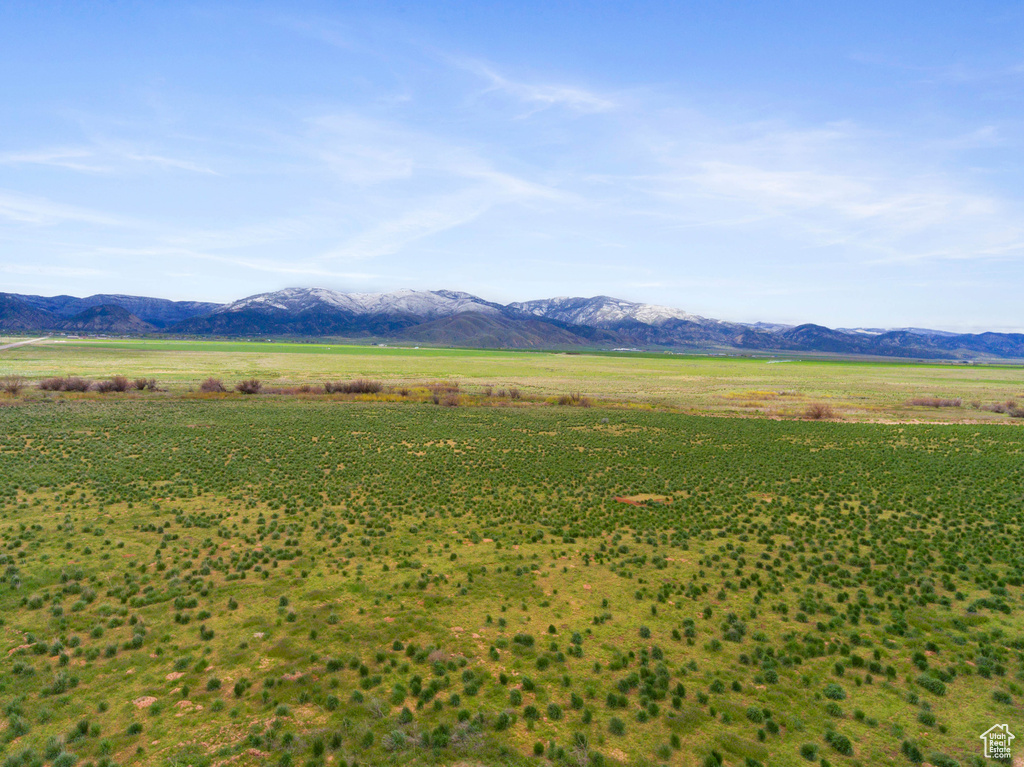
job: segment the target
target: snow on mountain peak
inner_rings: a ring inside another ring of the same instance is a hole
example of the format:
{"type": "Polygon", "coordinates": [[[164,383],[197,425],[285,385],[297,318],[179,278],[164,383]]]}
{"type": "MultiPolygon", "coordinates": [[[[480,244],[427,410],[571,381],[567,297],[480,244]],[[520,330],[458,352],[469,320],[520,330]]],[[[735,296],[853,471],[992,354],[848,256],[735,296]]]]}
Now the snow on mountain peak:
{"type": "Polygon", "coordinates": [[[673,319],[699,323],[708,322],[705,318],[681,310],[663,306],[632,302],[607,296],[598,296],[590,298],[562,297],[509,304],[509,307],[525,313],[556,320],[576,325],[588,325],[605,326],[627,320],[632,320],[655,326],[673,319]]]}
{"type": "Polygon", "coordinates": [[[497,306],[469,294],[450,291],[420,291],[407,289],[386,293],[346,293],[324,288],[288,288],[274,292],[259,294],[239,300],[218,309],[216,313],[228,313],[251,309],[269,311],[303,312],[327,307],[357,315],[366,314],[409,314],[421,317],[438,318],[466,312],[496,314],[501,312],[497,306]]]}

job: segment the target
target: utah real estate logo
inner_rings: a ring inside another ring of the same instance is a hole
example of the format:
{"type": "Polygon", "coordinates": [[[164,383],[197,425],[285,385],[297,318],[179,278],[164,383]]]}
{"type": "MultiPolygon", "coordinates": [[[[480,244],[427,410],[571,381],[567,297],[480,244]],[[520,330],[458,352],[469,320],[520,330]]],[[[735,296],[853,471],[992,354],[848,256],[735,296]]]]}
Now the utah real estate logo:
{"type": "Polygon", "coordinates": [[[1011,758],[1010,742],[1016,737],[1009,731],[1008,724],[997,724],[978,737],[984,741],[984,756],[989,759],[1006,760],[1011,758]]]}

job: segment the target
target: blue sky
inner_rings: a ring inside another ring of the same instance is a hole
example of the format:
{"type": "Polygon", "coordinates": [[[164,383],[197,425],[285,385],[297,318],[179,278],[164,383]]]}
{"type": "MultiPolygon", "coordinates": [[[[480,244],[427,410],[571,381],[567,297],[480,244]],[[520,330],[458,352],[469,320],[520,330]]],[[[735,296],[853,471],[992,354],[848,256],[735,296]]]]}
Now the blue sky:
{"type": "Polygon", "coordinates": [[[222,301],[288,286],[327,286],[345,291],[458,288],[497,301],[602,293],[737,321],[816,322],[833,326],[925,326],[961,330],[1024,330],[1024,6],[1007,2],[582,3],[521,1],[505,3],[3,3],[0,14],[0,290],[41,294],[110,292],[222,301]]]}

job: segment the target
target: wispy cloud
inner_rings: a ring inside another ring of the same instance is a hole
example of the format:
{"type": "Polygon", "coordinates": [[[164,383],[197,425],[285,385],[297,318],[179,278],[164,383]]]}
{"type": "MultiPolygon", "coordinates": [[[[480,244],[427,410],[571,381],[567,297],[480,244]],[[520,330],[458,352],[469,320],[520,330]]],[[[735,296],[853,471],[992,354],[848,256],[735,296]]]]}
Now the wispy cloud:
{"type": "Polygon", "coordinates": [[[488,211],[501,206],[570,203],[576,199],[572,193],[498,168],[491,159],[443,137],[389,122],[347,114],[322,116],[310,121],[311,134],[301,143],[309,154],[324,161],[326,169],[346,183],[367,187],[383,186],[386,190],[372,197],[353,200],[343,208],[345,220],[330,228],[338,233],[338,244],[321,252],[318,261],[370,259],[399,253],[426,238],[469,224],[488,211]]]}
{"type": "Polygon", "coordinates": [[[110,257],[132,258],[145,257],[150,258],[189,259],[208,261],[258,272],[294,276],[326,277],[354,281],[367,281],[378,278],[380,275],[364,272],[338,271],[301,261],[291,262],[241,257],[227,254],[213,253],[179,247],[163,246],[149,247],[102,247],[95,249],[94,254],[110,257]]]}
{"type": "Polygon", "coordinates": [[[107,166],[87,161],[95,158],[95,153],[89,149],[70,147],[68,148],[55,148],[42,150],[0,153],[0,165],[36,165],[49,166],[90,173],[109,173],[113,169],[107,166]]]}
{"type": "Polygon", "coordinates": [[[0,190],[0,216],[19,223],[39,225],[53,225],[65,222],[75,222],[102,226],[119,227],[134,226],[138,223],[123,217],[111,215],[81,207],[57,203],[43,198],[24,195],[14,192],[0,190]]]}
{"type": "Polygon", "coordinates": [[[124,142],[99,141],[93,144],[83,146],[57,147],[0,153],[0,165],[41,165],[93,174],[112,174],[137,170],[141,166],[154,166],[162,168],[214,175],[218,175],[215,170],[197,162],[145,151],[124,142]]]}
{"type": "Polygon", "coordinates": [[[403,212],[393,219],[384,221],[345,241],[320,256],[321,261],[370,259],[395,254],[415,242],[450,229],[467,224],[483,214],[493,205],[493,201],[474,190],[433,200],[428,204],[403,212]]]}
{"type": "Polygon", "coordinates": [[[197,173],[213,175],[219,175],[215,170],[196,162],[153,154],[126,152],[123,157],[130,161],[145,164],[151,164],[161,167],[187,171],[197,173]]]}
{"type": "Polygon", "coordinates": [[[110,275],[111,271],[85,267],[72,267],[41,265],[11,264],[0,264],[0,272],[8,274],[53,277],[89,277],[110,275]]]}
{"type": "Polygon", "coordinates": [[[947,187],[944,179],[926,177],[914,179],[878,178],[801,169],[784,170],[720,162],[701,162],[691,179],[710,194],[770,216],[784,217],[788,226],[821,244],[855,244],[881,254],[881,260],[916,260],[993,258],[1018,252],[1024,243],[1024,229],[1014,223],[1014,216],[992,197],[947,187]]]}
{"type": "Polygon", "coordinates": [[[560,107],[579,113],[587,114],[604,112],[614,109],[619,105],[613,99],[581,87],[562,84],[529,82],[513,79],[498,72],[494,66],[479,60],[454,57],[448,57],[449,61],[456,66],[475,75],[487,83],[486,92],[502,92],[533,107],[527,115],[547,108],[560,107]]]}
{"type": "MultiPolygon", "coordinates": [[[[1010,201],[980,189],[937,164],[927,165],[901,152],[899,136],[880,135],[848,123],[836,123],[800,130],[777,124],[721,126],[718,132],[706,129],[690,133],[689,143],[649,141],[651,173],[621,179],[633,196],[635,215],[672,221],[667,227],[717,229],[732,235],[742,231],[778,241],[779,237],[815,247],[841,247],[862,263],[956,259],[1006,259],[1018,256],[1024,243],[1021,211],[1010,201]],[[634,201],[645,195],[660,204],[639,207],[634,201]]],[[[975,142],[989,139],[992,133],[983,127],[973,134],[975,142]]],[[[963,148],[955,144],[943,148],[950,153],[963,148]]]]}

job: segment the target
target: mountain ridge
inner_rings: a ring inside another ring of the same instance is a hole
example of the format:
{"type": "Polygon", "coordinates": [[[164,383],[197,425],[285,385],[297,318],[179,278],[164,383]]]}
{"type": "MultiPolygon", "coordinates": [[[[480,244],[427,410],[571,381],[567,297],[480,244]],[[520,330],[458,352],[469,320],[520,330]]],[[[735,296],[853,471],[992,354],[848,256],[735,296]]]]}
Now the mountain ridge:
{"type": "Polygon", "coordinates": [[[227,304],[181,301],[102,293],[84,298],[63,295],[50,297],[0,293],[0,330],[42,330],[101,333],[257,337],[339,337],[498,348],[641,347],[662,350],[711,350],[741,352],[809,352],[937,359],[1024,358],[1024,334],[995,332],[964,334],[920,328],[828,328],[819,324],[737,323],[709,318],[671,307],[634,302],[607,296],[554,298],[499,304],[465,292],[449,290],[401,290],[385,293],[349,293],[323,288],[290,288],[249,296],[227,304]]]}

